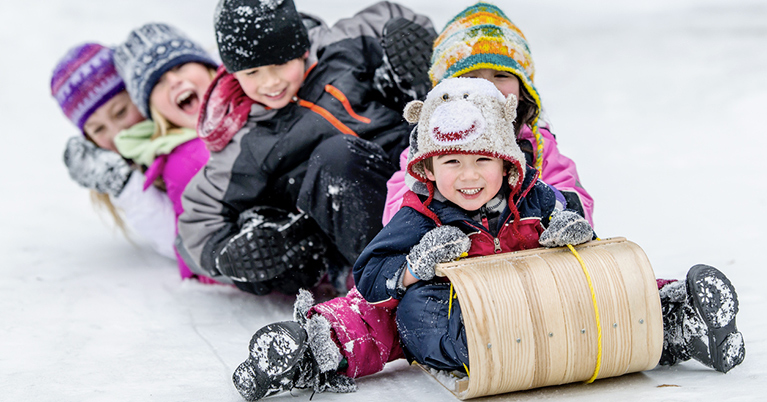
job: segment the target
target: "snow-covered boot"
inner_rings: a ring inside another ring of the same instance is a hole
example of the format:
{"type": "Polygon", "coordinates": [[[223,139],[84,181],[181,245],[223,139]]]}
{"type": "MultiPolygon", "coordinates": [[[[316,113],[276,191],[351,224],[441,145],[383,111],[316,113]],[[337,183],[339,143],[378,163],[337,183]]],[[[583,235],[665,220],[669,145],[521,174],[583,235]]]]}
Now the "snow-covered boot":
{"type": "Polygon", "coordinates": [[[678,361],[692,358],[718,371],[725,373],[742,362],[745,356],[745,348],[742,335],[737,329],[735,320],[738,310],[737,293],[729,280],[722,272],[711,266],[699,264],[689,270],[684,284],[678,283],[669,284],[660,289],[662,305],[664,301],[664,293],[675,296],[666,298],[667,302],[678,298],[683,288],[684,296],[681,302],[672,301],[673,306],[664,306],[664,350],[660,364],[673,364],[678,361]],[[668,292],[664,292],[665,288],[672,285],[668,292]]]}
{"type": "Polygon", "coordinates": [[[432,85],[428,75],[432,52],[433,43],[438,34],[431,28],[426,28],[417,23],[402,17],[389,19],[384,26],[381,43],[384,51],[382,66],[376,70],[374,81],[376,87],[392,105],[397,110],[403,110],[406,103],[410,101],[423,98],[430,90],[432,85]]]}
{"type": "Polygon", "coordinates": [[[291,213],[275,208],[259,206],[242,213],[238,221],[240,232],[231,238],[217,255],[216,266],[221,273],[237,282],[251,283],[268,281],[279,277],[284,273],[289,272],[285,277],[302,278],[311,283],[300,283],[292,292],[301,287],[309,287],[315,285],[328,267],[324,257],[327,249],[324,237],[316,223],[304,213],[291,213]]]}
{"type": "Polygon", "coordinates": [[[357,391],[355,380],[337,372],[342,356],[331,335],[329,323],[324,317],[317,315],[307,319],[308,310],[313,304],[312,294],[302,288],[294,306],[294,316],[298,322],[282,322],[268,325],[255,333],[251,341],[249,358],[236,369],[232,380],[240,393],[247,401],[255,401],[268,396],[295,388],[309,388],[316,392],[329,392],[345,393],[357,391]]]}

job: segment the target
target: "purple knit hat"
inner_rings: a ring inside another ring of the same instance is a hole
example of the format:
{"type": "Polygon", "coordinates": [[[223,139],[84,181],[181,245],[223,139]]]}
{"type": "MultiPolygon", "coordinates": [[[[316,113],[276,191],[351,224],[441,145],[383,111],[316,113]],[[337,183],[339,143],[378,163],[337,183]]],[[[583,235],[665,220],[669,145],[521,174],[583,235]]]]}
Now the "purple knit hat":
{"type": "Polygon", "coordinates": [[[120,92],[125,89],[125,84],[116,71],[113,61],[113,53],[112,49],[93,43],[86,43],[70,49],[59,62],[54,69],[51,81],[51,92],[66,116],[81,130],[87,120],[93,112],[120,92]]]}

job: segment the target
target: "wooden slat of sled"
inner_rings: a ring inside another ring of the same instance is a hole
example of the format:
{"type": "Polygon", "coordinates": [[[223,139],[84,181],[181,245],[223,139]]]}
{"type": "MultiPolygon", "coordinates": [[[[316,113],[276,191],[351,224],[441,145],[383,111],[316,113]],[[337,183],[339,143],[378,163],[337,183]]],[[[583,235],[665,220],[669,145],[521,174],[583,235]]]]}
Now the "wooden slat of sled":
{"type": "MultiPolygon", "coordinates": [[[[456,395],[462,399],[586,380],[593,375],[599,350],[595,310],[587,280],[580,265],[567,248],[539,249],[470,259],[438,266],[438,275],[449,276],[460,302],[466,328],[472,376],[457,383],[456,395]]],[[[658,362],[662,345],[662,324],[655,280],[649,262],[640,247],[622,238],[586,243],[577,248],[592,278],[602,329],[602,364],[598,379],[651,368],[658,362]]]]}

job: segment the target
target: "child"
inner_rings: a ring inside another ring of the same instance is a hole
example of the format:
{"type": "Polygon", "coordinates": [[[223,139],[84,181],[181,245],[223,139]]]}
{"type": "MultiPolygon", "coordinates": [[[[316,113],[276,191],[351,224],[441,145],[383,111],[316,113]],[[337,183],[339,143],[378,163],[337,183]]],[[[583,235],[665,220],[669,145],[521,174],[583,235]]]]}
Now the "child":
{"type": "Polygon", "coordinates": [[[157,189],[142,191],[144,175],[132,165],[132,161],[121,158],[114,145],[114,138],[119,132],[144,120],[125,90],[125,85],[115,69],[111,49],[96,43],[87,43],[71,48],[60,60],[54,69],[51,80],[51,93],[69,120],[80,130],[81,134],[68,140],[63,158],[71,178],[82,186],[90,189],[94,204],[105,207],[112,215],[117,225],[126,235],[129,228],[145,239],[156,252],[170,258],[175,258],[173,248],[175,220],[171,203],[167,196],[157,189]]]}
{"type": "MultiPolygon", "coordinates": [[[[144,189],[148,188],[154,183],[166,192],[173,205],[176,219],[183,211],[181,195],[189,181],[207,162],[210,154],[194,130],[199,112],[200,100],[210,84],[217,65],[202,48],[173,27],[164,24],[150,23],[132,31],[125,42],[116,47],[114,58],[117,70],[126,82],[128,92],[143,116],[149,119],[122,132],[115,138],[116,145],[121,154],[147,168],[144,189]]],[[[183,279],[195,276],[179,256],[179,268],[183,279]]],[[[197,274],[199,281],[209,282],[208,278],[197,274]]]]}
{"type": "MultiPolygon", "coordinates": [[[[506,96],[513,93],[519,100],[518,121],[515,125],[515,135],[529,165],[533,166],[540,172],[542,180],[554,187],[563,195],[568,208],[576,211],[592,223],[593,199],[581,185],[574,162],[559,152],[556,140],[546,124],[539,124],[542,107],[540,97],[533,83],[534,65],[526,39],[517,26],[511,22],[498,7],[485,3],[477,3],[456,15],[445,27],[435,42],[429,74],[434,85],[449,77],[478,77],[490,80],[506,96]]],[[[401,168],[387,183],[388,188],[386,204],[382,222],[386,224],[402,205],[403,197],[408,190],[405,184],[406,173],[403,165],[407,155],[404,151],[401,157],[401,168]]]]}
{"type": "MultiPolygon", "coordinates": [[[[450,318],[447,313],[449,284],[433,277],[436,263],[450,261],[466,253],[471,256],[543,246],[547,247],[583,243],[594,236],[587,222],[575,212],[555,210],[555,192],[537,178],[537,172],[530,167],[522,171],[523,155],[509,134],[514,107],[508,103],[501,105],[502,95],[486,81],[452,77],[434,88],[422,109],[418,129],[411,139],[408,174],[424,186],[412,186],[405,198],[405,205],[364,251],[355,265],[355,279],[360,290],[370,303],[358,303],[351,309],[359,311],[357,316],[314,306],[307,315],[306,294],[297,300],[296,321],[271,324],[257,331],[251,340],[249,357],[234,372],[235,386],[246,399],[253,400],[295,387],[348,392],[354,390],[349,364],[359,354],[371,351],[358,348],[360,337],[350,342],[348,332],[360,332],[356,319],[376,325],[369,312],[373,303],[396,309],[396,319],[403,345],[409,357],[427,366],[445,370],[463,370],[469,363],[459,303],[453,302],[450,318]],[[506,121],[499,124],[497,116],[503,108],[506,121]]],[[[742,361],[744,356],[742,336],[736,329],[737,297],[729,280],[715,268],[699,264],[689,271],[685,282],[659,281],[664,320],[664,349],[661,364],[670,364],[693,358],[724,373],[742,361]]],[[[391,332],[373,333],[382,349],[391,349],[391,332]]],[[[372,352],[367,359],[380,359],[372,352]]]]}
{"type": "Polygon", "coordinates": [[[375,80],[386,65],[386,47],[381,44],[383,33],[427,36],[433,31],[428,19],[396,4],[381,2],[329,28],[318,19],[298,14],[292,1],[221,0],[214,18],[219,51],[224,65],[205,97],[197,132],[213,153],[204,173],[196,175],[184,192],[185,211],[179,221],[179,234],[191,263],[207,276],[230,278],[240,289],[260,295],[275,290],[290,294],[318,283],[330,263],[333,269],[329,272],[338,288],[345,291],[346,273],[366,244],[380,229],[386,181],[395,170],[395,160],[406,145],[409,128],[398,111],[389,108],[375,80]]]}

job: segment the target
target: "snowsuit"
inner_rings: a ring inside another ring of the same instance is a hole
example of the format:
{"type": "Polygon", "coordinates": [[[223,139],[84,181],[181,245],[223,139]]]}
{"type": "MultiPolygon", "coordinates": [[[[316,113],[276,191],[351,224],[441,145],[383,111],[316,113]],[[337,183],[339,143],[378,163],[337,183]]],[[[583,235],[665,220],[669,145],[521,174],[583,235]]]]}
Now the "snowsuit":
{"type": "MultiPolygon", "coordinates": [[[[541,179],[561,192],[567,202],[566,207],[582,214],[593,227],[593,199],[580,183],[575,163],[570,159],[559,152],[555,137],[547,128],[542,126],[538,128],[544,140],[543,162],[541,179]]],[[[400,160],[400,169],[387,181],[387,197],[383,217],[383,225],[387,224],[401,207],[404,195],[409,190],[405,183],[407,150],[402,153],[400,160]]],[[[519,134],[518,143],[525,154],[529,165],[534,166],[534,153],[532,144],[535,143],[532,132],[528,126],[524,126],[519,134]]]]}
{"type": "MultiPolygon", "coordinates": [[[[428,231],[437,227],[439,223],[427,215],[421,199],[411,192],[405,196],[405,206],[363,252],[354,268],[354,275],[359,291],[368,302],[390,305],[397,303],[396,320],[403,347],[408,356],[419,362],[438,369],[451,370],[463,370],[463,364],[469,364],[465,335],[459,305],[454,300],[451,314],[448,320],[448,296],[450,284],[442,278],[418,282],[405,289],[396,285],[410,251],[428,231]]],[[[470,213],[449,202],[432,201],[428,208],[434,213],[442,224],[456,226],[471,238],[470,257],[539,247],[538,238],[556,205],[556,194],[550,187],[538,180],[535,170],[529,167],[519,194],[509,196],[509,203],[513,202],[519,212],[519,220],[515,220],[508,205],[501,215],[496,227],[491,230],[469,217],[470,213]]]]}
{"type": "Polygon", "coordinates": [[[232,76],[221,70],[206,94],[201,111],[199,134],[213,154],[203,172],[193,178],[183,195],[184,211],[179,220],[179,235],[184,249],[181,253],[195,273],[222,278],[214,262],[220,251],[239,230],[237,219],[242,212],[255,206],[271,206],[292,212],[299,208],[313,218],[344,260],[340,265],[351,265],[367,243],[381,228],[380,218],[386,191],[385,182],[396,169],[397,158],[407,144],[409,129],[399,111],[388,108],[379,92],[373,87],[372,75],[382,63],[381,32],[385,22],[400,15],[430,28],[430,20],[394,3],[382,2],[367,8],[351,18],[341,20],[330,29],[319,19],[304,16],[311,44],[306,64],[305,79],[293,102],[278,110],[268,109],[246,97],[232,76]]]}
{"type": "Polygon", "coordinates": [[[131,174],[125,186],[118,196],[110,196],[110,200],[114,206],[122,210],[124,214],[125,221],[129,228],[149,243],[153,250],[166,257],[176,259],[177,257],[173,246],[176,232],[176,219],[173,206],[167,195],[157,188],[153,187],[146,190],[142,189],[146,177],[136,169],[131,174]]]}
{"type": "MultiPolygon", "coordinates": [[[[153,191],[153,184],[158,177],[163,179],[167,196],[172,205],[174,213],[175,222],[183,211],[181,196],[188,182],[205,164],[209,157],[209,153],[204,144],[196,135],[195,131],[188,129],[180,129],[181,134],[173,134],[153,140],[149,139],[154,131],[154,124],[150,121],[144,121],[120,133],[115,140],[116,145],[123,156],[129,157],[149,168],[145,173],[144,191],[153,191]]],[[[182,279],[190,278],[195,276],[176,251],[179,269],[182,279]]],[[[199,277],[202,282],[210,282],[209,278],[199,277]]]]}

